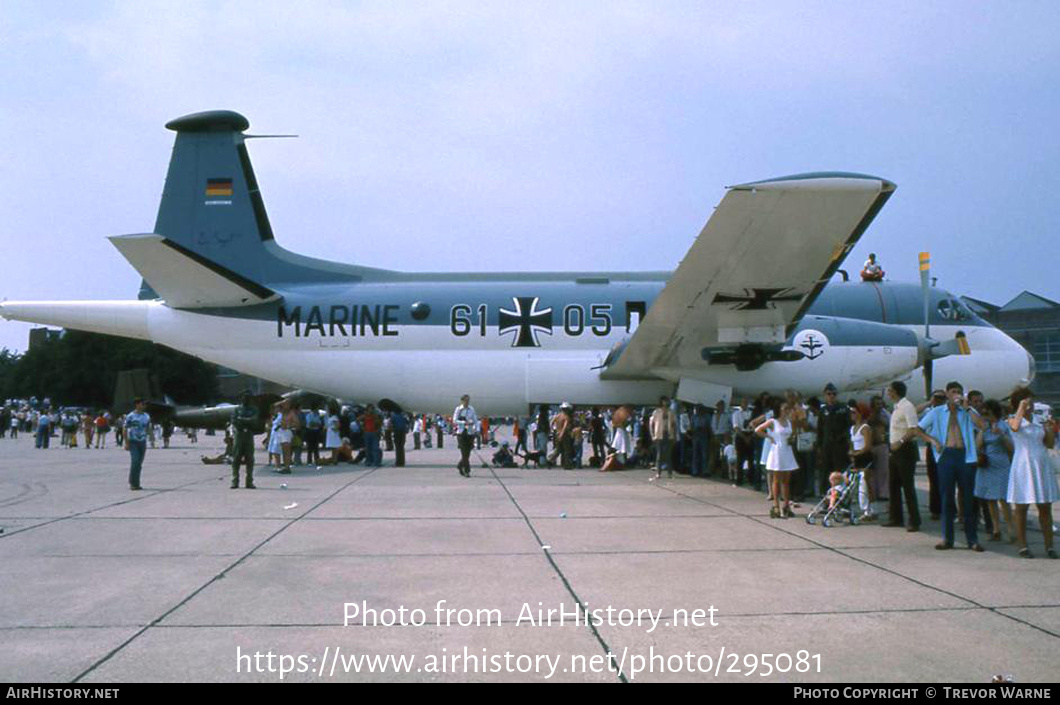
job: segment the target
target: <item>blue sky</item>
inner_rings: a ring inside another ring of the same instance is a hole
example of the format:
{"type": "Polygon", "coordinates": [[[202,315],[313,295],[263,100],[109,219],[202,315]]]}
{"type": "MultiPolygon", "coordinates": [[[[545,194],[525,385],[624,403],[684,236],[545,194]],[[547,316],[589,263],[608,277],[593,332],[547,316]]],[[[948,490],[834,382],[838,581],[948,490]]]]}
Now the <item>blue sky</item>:
{"type": "MultiPolygon", "coordinates": [[[[309,255],[404,270],[650,270],[675,268],[729,184],[806,171],[839,170],[871,173],[895,181],[899,188],[851,256],[850,270],[875,250],[893,279],[917,280],[917,252],[929,249],[940,286],[1001,304],[1025,288],[1058,300],[1060,149],[1060,2],[995,2],[478,2],[5,2],[0,7],[0,120],[4,158],[0,176],[0,297],[11,299],[133,298],[140,279],[105,239],[108,235],[151,231],[173,140],[163,123],[186,112],[222,108],[244,113],[257,133],[298,133],[298,140],[256,140],[249,146],[277,239],[284,247],[309,255]]],[[[0,348],[25,349],[28,325],[0,322],[0,348]]]]}

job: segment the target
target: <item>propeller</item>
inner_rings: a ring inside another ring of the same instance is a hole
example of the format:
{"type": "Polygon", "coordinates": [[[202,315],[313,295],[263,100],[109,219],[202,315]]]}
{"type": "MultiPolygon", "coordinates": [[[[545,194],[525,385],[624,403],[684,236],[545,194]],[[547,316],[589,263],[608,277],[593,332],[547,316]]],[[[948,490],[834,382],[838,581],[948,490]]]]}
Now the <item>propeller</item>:
{"type": "Polygon", "coordinates": [[[923,346],[921,353],[925,384],[925,398],[930,399],[933,388],[933,359],[930,354],[933,342],[930,336],[930,317],[929,313],[930,295],[929,277],[930,273],[930,254],[922,251],[919,255],[919,265],[924,307],[924,331],[923,346]]]}
{"type": "Polygon", "coordinates": [[[934,340],[930,334],[930,254],[922,251],[919,255],[919,265],[924,305],[924,332],[919,351],[919,360],[923,370],[925,386],[925,398],[930,399],[933,389],[933,360],[952,355],[970,355],[971,351],[966,336],[963,331],[959,331],[953,340],[942,342],[934,340]]]}

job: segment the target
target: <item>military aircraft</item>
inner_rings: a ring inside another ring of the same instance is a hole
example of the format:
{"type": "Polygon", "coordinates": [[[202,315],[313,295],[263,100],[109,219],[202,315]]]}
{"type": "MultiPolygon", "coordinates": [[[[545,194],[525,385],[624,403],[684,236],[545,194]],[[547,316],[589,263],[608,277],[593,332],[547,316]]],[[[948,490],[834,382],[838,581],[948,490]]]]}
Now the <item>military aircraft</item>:
{"type": "Polygon", "coordinates": [[[234,369],[308,391],[422,411],[450,411],[462,393],[470,393],[480,414],[523,414],[529,405],[567,401],[577,405],[651,404],[662,395],[708,404],[735,396],[790,389],[817,395],[829,381],[851,394],[879,388],[894,378],[906,380],[912,391],[931,390],[932,376],[958,380],[991,396],[1005,396],[1015,384],[1033,378],[1033,360],[1019,344],[975,315],[948,291],[928,286],[924,264],[921,284],[829,282],[896,187],[890,180],[860,174],[832,172],[797,175],[731,186],[674,272],[410,273],[313,259],[284,250],[275,240],[246,146],[248,119],[232,111],[210,111],[177,118],[165,126],[177,134],[154,231],[109,239],[144,279],[140,301],[3,302],[0,311],[6,318],[150,340],[234,369]]]}

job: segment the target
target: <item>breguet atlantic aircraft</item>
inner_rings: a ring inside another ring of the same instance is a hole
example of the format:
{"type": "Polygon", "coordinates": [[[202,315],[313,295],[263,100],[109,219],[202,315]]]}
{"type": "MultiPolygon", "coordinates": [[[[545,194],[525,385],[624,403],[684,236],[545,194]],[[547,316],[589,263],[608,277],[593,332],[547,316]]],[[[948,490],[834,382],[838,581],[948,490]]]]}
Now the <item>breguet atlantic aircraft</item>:
{"type": "Polygon", "coordinates": [[[849,393],[864,392],[901,378],[918,397],[937,380],[957,379],[992,396],[1006,396],[1014,384],[1033,378],[1033,361],[1020,345],[975,315],[950,293],[927,285],[927,263],[921,262],[922,284],[829,282],[896,187],[888,180],[854,173],[806,174],[731,186],[674,272],[410,273],[312,259],[283,249],[275,240],[246,147],[248,120],[235,112],[213,111],[180,117],[166,125],[177,134],[154,231],[109,238],[144,279],[140,301],[2,302],[0,315],[12,319],[154,341],[218,364],[298,388],[361,402],[383,402],[422,412],[451,410],[462,393],[470,393],[480,414],[524,414],[529,405],[565,401],[578,405],[652,404],[663,394],[706,404],[765,391],[794,390],[817,395],[829,381],[849,393]]]}

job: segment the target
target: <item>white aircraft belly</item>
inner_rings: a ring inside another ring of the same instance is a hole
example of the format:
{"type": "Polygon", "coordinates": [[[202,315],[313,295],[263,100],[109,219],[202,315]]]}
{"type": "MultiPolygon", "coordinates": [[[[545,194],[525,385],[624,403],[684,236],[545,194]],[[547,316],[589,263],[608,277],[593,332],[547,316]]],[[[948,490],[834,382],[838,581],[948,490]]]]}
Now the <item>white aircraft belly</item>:
{"type": "Polygon", "coordinates": [[[394,400],[408,409],[420,411],[450,411],[464,393],[471,394],[477,411],[488,414],[525,414],[528,404],[572,400],[584,405],[651,404],[674,387],[667,381],[601,381],[598,368],[618,335],[595,337],[596,342],[561,335],[546,348],[512,348],[509,340],[492,327],[482,336],[454,337],[446,326],[393,326],[394,336],[294,336],[290,329],[277,336],[277,322],[214,316],[160,307],[152,308],[150,330],[153,340],[216,363],[287,385],[358,401],[394,400]]]}

